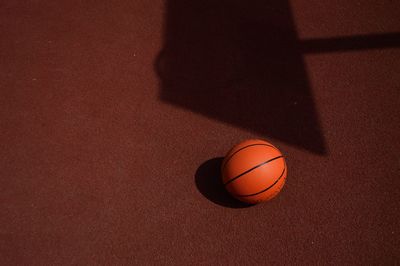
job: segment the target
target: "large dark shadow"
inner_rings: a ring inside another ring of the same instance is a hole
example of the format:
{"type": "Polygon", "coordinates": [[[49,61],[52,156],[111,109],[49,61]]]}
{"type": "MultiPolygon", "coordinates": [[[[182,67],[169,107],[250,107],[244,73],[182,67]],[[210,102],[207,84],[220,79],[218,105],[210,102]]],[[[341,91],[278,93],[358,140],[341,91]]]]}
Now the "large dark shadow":
{"type": "Polygon", "coordinates": [[[241,202],[232,197],[225,189],[222,182],[220,170],[223,159],[222,157],[218,158],[211,159],[203,163],[197,170],[195,176],[195,180],[196,186],[200,193],[209,200],[216,204],[226,207],[233,208],[244,208],[252,206],[252,205],[241,202]]]}
{"type": "Polygon", "coordinates": [[[167,102],[224,122],[270,137],[276,138],[320,154],[325,154],[327,150],[318,118],[312,94],[307,77],[288,2],[280,0],[267,1],[263,0],[246,1],[230,0],[197,0],[191,1],[179,0],[167,1],[164,46],[156,62],[156,68],[161,79],[161,99],[167,102]]]}
{"type": "Polygon", "coordinates": [[[303,60],[302,54],[400,47],[400,33],[392,33],[351,36],[322,39],[298,40],[288,0],[255,0],[251,1],[237,0],[195,0],[191,1],[179,0],[169,0],[166,4],[166,18],[164,32],[164,46],[155,63],[155,67],[161,80],[161,100],[204,115],[269,137],[273,137],[319,154],[327,154],[327,149],[317,113],[303,60]]]}

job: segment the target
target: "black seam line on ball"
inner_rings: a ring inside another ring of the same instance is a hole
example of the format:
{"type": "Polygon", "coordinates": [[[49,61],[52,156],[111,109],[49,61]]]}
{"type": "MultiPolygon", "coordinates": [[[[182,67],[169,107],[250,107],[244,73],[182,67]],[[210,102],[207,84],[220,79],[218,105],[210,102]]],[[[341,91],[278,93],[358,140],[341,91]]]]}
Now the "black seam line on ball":
{"type": "Polygon", "coordinates": [[[259,164],[248,170],[231,179],[223,185],[225,185],[225,186],[233,181],[246,174],[266,164],[280,158],[283,158],[283,156],[277,156],[279,157],[275,157],[269,160],[259,164]]]}
{"type": "Polygon", "coordinates": [[[245,195],[235,194],[235,196],[240,197],[248,197],[257,195],[267,191],[268,190],[274,186],[281,179],[286,170],[286,166],[283,171],[277,180],[271,185],[265,189],[263,189],[263,190],[256,193],[250,194],[245,195]]]}
{"type": "Polygon", "coordinates": [[[254,146],[266,146],[271,147],[277,150],[277,148],[272,145],[259,143],[257,144],[251,144],[241,148],[233,153],[229,158],[228,156],[228,158],[223,165],[222,168],[223,169],[230,159],[236,154],[240,151],[249,147],[254,146]]]}

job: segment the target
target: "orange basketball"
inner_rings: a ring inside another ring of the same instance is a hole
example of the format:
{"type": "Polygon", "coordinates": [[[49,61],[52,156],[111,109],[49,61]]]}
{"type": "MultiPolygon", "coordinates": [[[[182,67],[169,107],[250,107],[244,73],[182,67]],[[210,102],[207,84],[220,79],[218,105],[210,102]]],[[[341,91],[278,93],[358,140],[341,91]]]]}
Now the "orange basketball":
{"type": "Polygon", "coordinates": [[[271,199],[279,193],[285,182],[287,174],[287,170],[285,160],[281,152],[274,145],[262,140],[246,140],[233,147],[228,153],[224,159],[221,167],[223,183],[228,192],[233,196],[241,201],[253,204],[271,199]]]}

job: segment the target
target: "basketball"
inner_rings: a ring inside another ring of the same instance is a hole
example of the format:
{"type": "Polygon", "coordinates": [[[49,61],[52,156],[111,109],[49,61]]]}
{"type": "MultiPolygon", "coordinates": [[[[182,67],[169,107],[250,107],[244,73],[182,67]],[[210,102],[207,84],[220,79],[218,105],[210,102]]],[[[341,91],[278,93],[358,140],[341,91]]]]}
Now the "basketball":
{"type": "Polygon", "coordinates": [[[263,140],[246,140],[236,145],[228,152],[223,161],[221,166],[222,180],[225,188],[231,195],[239,200],[247,203],[254,204],[272,199],[280,192],[286,180],[287,172],[286,162],[281,152],[272,144],[263,140]]]}

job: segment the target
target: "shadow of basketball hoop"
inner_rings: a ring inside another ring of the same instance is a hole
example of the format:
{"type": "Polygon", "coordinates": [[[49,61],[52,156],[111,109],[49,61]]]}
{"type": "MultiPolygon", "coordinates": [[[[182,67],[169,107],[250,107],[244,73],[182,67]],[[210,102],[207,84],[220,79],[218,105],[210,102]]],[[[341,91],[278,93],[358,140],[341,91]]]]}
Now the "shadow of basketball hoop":
{"type": "Polygon", "coordinates": [[[164,45],[155,63],[155,67],[160,79],[161,86],[160,95],[161,100],[217,120],[225,122],[268,137],[272,137],[321,155],[327,154],[328,151],[309,83],[303,58],[303,53],[313,53],[400,46],[400,38],[398,33],[380,35],[358,36],[328,39],[298,40],[288,1],[275,0],[271,1],[256,0],[249,2],[236,0],[232,1],[225,0],[217,1],[206,0],[192,1],[177,0],[167,2],[164,38],[164,45]]]}

